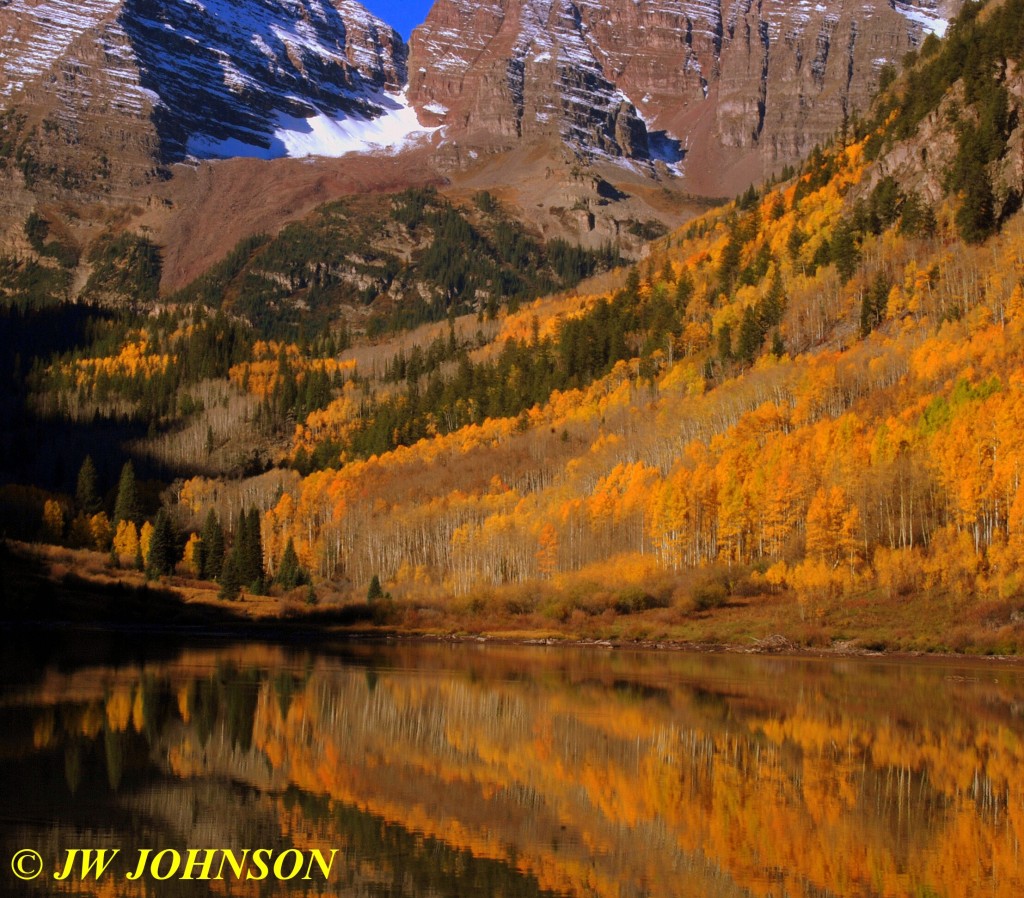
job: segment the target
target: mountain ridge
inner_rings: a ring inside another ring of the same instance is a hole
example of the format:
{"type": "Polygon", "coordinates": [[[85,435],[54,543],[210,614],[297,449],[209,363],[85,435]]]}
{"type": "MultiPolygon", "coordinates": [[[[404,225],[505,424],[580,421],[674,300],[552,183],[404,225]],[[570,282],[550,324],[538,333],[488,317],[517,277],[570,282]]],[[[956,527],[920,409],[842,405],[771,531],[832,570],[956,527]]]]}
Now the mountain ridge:
{"type": "MultiPolygon", "coordinates": [[[[803,2],[790,6],[723,0],[664,0],[641,7],[615,0],[575,4],[566,0],[510,0],[483,6],[458,0],[439,0],[408,41],[353,0],[268,0],[155,3],[150,0],[50,0],[37,4],[13,0],[0,9],[0,32],[11,49],[0,66],[0,108],[15,108],[54,92],[62,107],[45,126],[75,132],[76,116],[102,113],[152,120],[148,149],[159,163],[242,155],[339,155],[360,145],[358,139],[332,146],[329,134],[305,142],[282,139],[281,133],[315,131],[318,121],[351,121],[355,130],[404,110],[404,118],[389,128],[392,147],[419,130],[444,127],[447,142],[469,141],[485,147],[554,137],[586,156],[678,163],[700,136],[707,101],[714,107],[713,137],[723,148],[746,149],[767,141],[771,167],[795,161],[838,123],[833,112],[803,137],[795,136],[808,115],[787,126],[781,104],[814,105],[814,95],[835,91],[844,116],[865,105],[882,64],[893,62],[930,32],[942,33],[954,0],[924,0],[925,6],[864,0],[852,6],[803,2]],[[855,45],[862,33],[875,54],[869,60],[855,45]],[[838,72],[845,64],[847,84],[830,87],[838,72]],[[836,50],[845,40],[847,59],[836,50]]],[[[390,145],[366,139],[362,148],[390,145]]]]}
{"type": "Polygon", "coordinates": [[[209,0],[158,4],[150,0],[12,1],[0,9],[0,34],[13,50],[0,65],[0,245],[5,253],[32,254],[22,230],[30,214],[44,214],[84,256],[92,242],[110,226],[151,231],[169,259],[167,289],[174,289],[251,233],[279,228],[325,202],[354,192],[447,183],[452,191],[499,190],[511,211],[547,236],[571,239],[593,249],[611,241],[635,256],[643,251],[644,236],[681,224],[695,209],[688,196],[728,196],[803,155],[867,102],[887,64],[921,42],[928,28],[939,30],[958,0],[924,0],[926,7],[870,0],[849,4],[665,0],[640,6],[618,0],[572,4],[565,0],[504,0],[487,5],[439,0],[407,45],[395,31],[352,0],[209,0]],[[231,221],[206,229],[191,218],[230,207],[231,221]],[[309,172],[277,156],[309,156],[309,172]]]}

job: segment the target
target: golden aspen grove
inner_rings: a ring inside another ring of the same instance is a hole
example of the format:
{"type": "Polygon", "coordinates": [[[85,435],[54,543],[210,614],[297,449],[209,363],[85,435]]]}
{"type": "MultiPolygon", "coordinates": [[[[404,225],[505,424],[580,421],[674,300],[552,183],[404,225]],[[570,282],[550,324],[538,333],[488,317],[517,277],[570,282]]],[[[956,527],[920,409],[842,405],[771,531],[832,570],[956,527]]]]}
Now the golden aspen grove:
{"type": "MultiPolygon", "coordinates": [[[[1021,3],[968,4],[943,41],[929,38],[861,116],[803,164],[653,242],[637,265],[593,276],[617,261],[611,251],[591,256],[512,237],[498,199],[480,195],[452,204],[427,189],[382,198],[393,228],[434,228],[435,242],[471,231],[493,267],[454,272],[427,254],[437,289],[407,321],[395,310],[357,325],[332,319],[311,333],[297,324],[299,301],[323,314],[333,284],[317,253],[357,212],[335,206],[277,236],[251,241],[194,284],[134,314],[105,312],[78,323],[79,341],[16,363],[27,406],[48,420],[121,429],[125,454],[141,468],[134,507],[119,513],[121,457],[104,460],[99,503],[42,483],[11,482],[0,489],[13,537],[107,554],[107,568],[130,578],[133,566],[187,594],[292,608],[361,605],[374,625],[413,631],[564,635],[603,639],[753,642],[780,633],[795,644],[1016,653],[1024,628],[1024,218],[1020,211],[1021,3]],[[510,258],[533,267],[504,302],[490,292],[510,258]],[[266,315],[253,317],[256,271],[274,272],[285,258],[292,276],[265,275],[266,315]],[[455,276],[478,286],[475,296],[453,292],[455,276]]],[[[10,313],[12,329],[31,326],[28,312],[10,313]]]]}

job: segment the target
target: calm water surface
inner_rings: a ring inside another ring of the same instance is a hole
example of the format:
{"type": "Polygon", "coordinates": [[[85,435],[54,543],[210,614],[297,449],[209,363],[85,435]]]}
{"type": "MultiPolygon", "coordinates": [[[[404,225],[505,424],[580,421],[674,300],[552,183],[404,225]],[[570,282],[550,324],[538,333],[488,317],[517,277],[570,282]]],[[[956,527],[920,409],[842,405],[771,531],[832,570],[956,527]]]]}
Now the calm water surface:
{"type": "Polygon", "coordinates": [[[144,896],[148,895],[543,896],[1019,896],[1024,895],[1024,668],[980,663],[819,660],[472,646],[363,647],[316,651],[239,646],[162,651],[158,660],[49,666],[34,673],[7,661],[0,700],[0,785],[2,789],[0,887],[8,895],[144,896]],[[184,852],[192,848],[338,851],[328,879],[235,881],[207,882],[124,878],[146,847],[184,852]],[[56,881],[52,874],[71,848],[121,849],[107,873],[56,881]],[[29,884],[14,879],[10,858],[29,847],[44,858],[44,875],[29,884]]]}

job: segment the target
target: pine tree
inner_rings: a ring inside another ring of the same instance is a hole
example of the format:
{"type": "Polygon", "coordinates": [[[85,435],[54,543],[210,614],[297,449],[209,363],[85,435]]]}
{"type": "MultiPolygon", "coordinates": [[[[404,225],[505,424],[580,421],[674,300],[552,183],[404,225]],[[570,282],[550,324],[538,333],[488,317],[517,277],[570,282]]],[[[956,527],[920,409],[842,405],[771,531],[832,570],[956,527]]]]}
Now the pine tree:
{"type": "Polygon", "coordinates": [[[786,353],[785,345],[780,332],[776,330],[773,336],[771,353],[772,352],[773,357],[780,358],[786,353]]]}
{"type": "Polygon", "coordinates": [[[383,598],[384,594],[379,576],[374,574],[370,583],[367,594],[367,602],[371,603],[379,600],[383,598]]]}
{"type": "Polygon", "coordinates": [[[679,277],[676,283],[675,303],[677,311],[681,315],[685,313],[693,296],[694,290],[694,283],[688,269],[684,268],[679,277]]]}
{"type": "Polygon", "coordinates": [[[807,238],[798,226],[794,226],[787,240],[787,251],[792,261],[796,262],[799,257],[802,248],[807,238]]]}
{"type": "Polygon", "coordinates": [[[225,560],[219,581],[220,586],[218,597],[225,600],[234,601],[238,599],[241,591],[242,581],[237,565],[236,553],[231,552],[225,560]]]}
{"type": "Polygon", "coordinates": [[[966,243],[981,244],[996,231],[995,201],[991,181],[985,168],[979,165],[967,181],[963,200],[955,215],[956,226],[961,237],[966,243]]]}
{"type": "Polygon", "coordinates": [[[224,534],[215,511],[211,508],[208,512],[201,534],[201,553],[200,576],[207,580],[216,580],[220,578],[224,564],[224,534]]]}
{"type": "Polygon", "coordinates": [[[864,293],[862,297],[860,321],[861,336],[867,336],[884,318],[888,303],[888,298],[891,288],[890,282],[884,272],[879,270],[869,290],[864,293]]]}
{"type": "Polygon", "coordinates": [[[244,549],[244,564],[243,569],[244,583],[256,594],[262,594],[265,590],[265,574],[263,562],[263,553],[260,514],[258,509],[254,508],[249,511],[246,529],[246,539],[244,549]]]}
{"type": "Polygon", "coordinates": [[[277,575],[275,580],[284,590],[289,591],[306,582],[306,576],[299,563],[299,559],[295,550],[293,538],[289,537],[285,550],[282,556],[277,575]]]}
{"type": "Polygon", "coordinates": [[[173,571],[174,555],[174,534],[169,515],[165,509],[160,509],[156,518],[149,548],[146,568],[147,574],[151,577],[157,577],[169,574],[173,571]]]}
{"type": "Polygon", "coordinates": [[[931,207],[915,192],[911,192],[907,197],[903,206],[899,227],[899,234],[914,237],[928,237],[933,236],[937,226],[935,214],[931,207]]]}
{"type": "Polygon", "coordinates": [[[122,521],[131,521],[139,524],[140,514],[139,502],[133,465],[129,459],[124,465],[121,472],[115,506],[113,522],[115,526],[122,521]]]}
{"type": "Polygon", "coordinates": [[[640,283],[641,283],[639,270],[634,266],[629,270],[624,288],[630,301],[635,301],[639,295],[640,283]]]}
{"type": "Polygon", "coordinates": [[[844,219],[836,228],[830,247],[830,254],[843,285],[848,282],[856,271],[860,261],[860,252],[856,244],[853,227],[844,219]]]}
{"type": "Polygon", "coordinates": [[[78,510],[81,514],[92,516],[100,511],[101,503],[97,490],[97,473],[91,457],[87,455],[84,460],[78,474],[76,489],[76,502],[78,510]]]}
{"type": "Polygon", "coordinates": [[[751,364],[756,358],[760,351],[764,337],[764,332],[753,307],[747,307],[744,311],[740,329],[737,355],[740,360],[747,364],[751,364]]]}
{"type": "Polygon", "coordinates": [[[722,325],[718,333],[718,355],[722,362],[726,362],[731,361],[733,357],[732,346],[732,334],[730,325],[727,323],[722,325]]]}
{"type": "Polygon", "coordinates": [[[660,276],[660,280],[666,283],[675,283],[676,279],[675,272],[670,259],[666,257],[660,276]]]}
{"type": "Polygon", "coordinates": [[[785,291],[780,275],[777,271],[773,278],[767,294],[759,305],[759,316],[762,327],[766,330],[779,325],[783,319],[787,303],[785,291]]]}

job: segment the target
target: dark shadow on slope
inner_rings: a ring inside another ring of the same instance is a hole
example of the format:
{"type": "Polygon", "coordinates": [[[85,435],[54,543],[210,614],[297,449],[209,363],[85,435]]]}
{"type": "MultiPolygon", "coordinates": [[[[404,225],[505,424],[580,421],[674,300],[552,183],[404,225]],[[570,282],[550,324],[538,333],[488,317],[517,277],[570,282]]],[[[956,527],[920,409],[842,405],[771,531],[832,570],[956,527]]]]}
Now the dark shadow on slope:
{"type": "Polygon", "coordinates": [[[678,164],[684,161],[686,153],[681,140],[671,136],[667,131],[650,132],[648,136],[651,160],[660,161],[670,165],[678,164]]]}
{"type": "MultiPolygon", "coordinates": [[[[160,138],[161,162],[181,162],[189,155],[189,138],[201,134],[215,142],[234,141],[274,153],[273,133],[279,113],[303,118],[314,106],[329,114],[360,114],[373,118],[381,113],[371,93],[384,86],[387,76],[382,69],[368,78],[349,64],[342,64],[283,40],[289,25],[260,4],[249,4],[245,14],[222,16],[210,13],[201,5],[160,3],[155,0],[126,0],[118,18],[139,61],[141,86],[159,95],[162,101],[154,106],[152,116],[160,138]]],[[[335,5],[301,0],[294,20],[315,28],[325,45],[347,46],[348,26],[335,5]]],[[[393,63],[399,80],[405,81],[407,47],[396,34],[393,63]]],[[[377,36],[380,45],[388,44],[388,35],[377,36]]]]}

